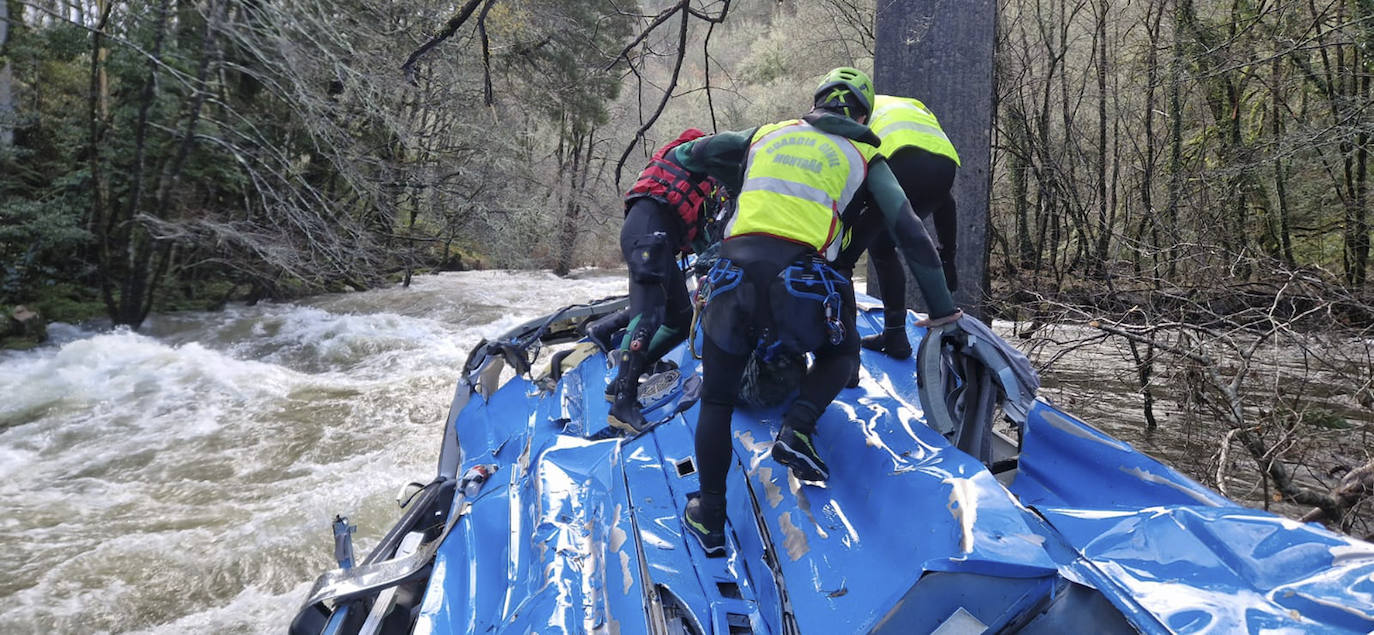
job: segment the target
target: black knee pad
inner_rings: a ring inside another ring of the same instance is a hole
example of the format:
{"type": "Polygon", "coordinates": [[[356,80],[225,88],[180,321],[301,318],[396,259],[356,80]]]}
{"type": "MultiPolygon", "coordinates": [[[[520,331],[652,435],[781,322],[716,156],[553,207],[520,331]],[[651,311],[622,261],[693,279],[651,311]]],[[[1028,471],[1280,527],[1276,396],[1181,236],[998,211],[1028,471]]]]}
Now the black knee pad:
{"type": "Polygon", "coordinates": [[[673,251],[666,234],[662,232],[654,232],[632,239],[629,250],[624,254],[631,279],[636,282],[651,284],[664,282],[668,274],[668,267],[673,266],[673,251]]]}

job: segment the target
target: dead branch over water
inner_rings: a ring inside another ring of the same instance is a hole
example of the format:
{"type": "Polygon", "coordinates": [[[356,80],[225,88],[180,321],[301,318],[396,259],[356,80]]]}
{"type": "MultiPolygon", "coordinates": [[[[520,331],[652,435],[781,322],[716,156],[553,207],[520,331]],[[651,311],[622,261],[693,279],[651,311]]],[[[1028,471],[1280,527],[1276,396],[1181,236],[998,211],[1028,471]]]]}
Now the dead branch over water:
{"type": "Polygon", "coordinates": [[[1269,275],[1241,284],[1198,276],[1193,287],[1182,288],[1143,278],[1112,280],[1106,289],[1068,290],[1058,294],[1029,291],[1037,285],[1027,284],[1000,303],[1004,317],[1018,321],[1018,333],[1052,378],[1058,368],[1093,348],[1114,347],[1121,383],[1137,393],[1144,435],[1171,434],[1184,439],[1185,470],[1220,491],[1265,506],[1279,502],[1310,509],[1295,515],[1364,537],[1374,532],[1374,447],[1370,443],[1374,423],[1374,303],[1318,271],[1276,268],[1269,275]],[[1249,466],[1239,465],[1232,449],[1239,449],[1249,466]]]}

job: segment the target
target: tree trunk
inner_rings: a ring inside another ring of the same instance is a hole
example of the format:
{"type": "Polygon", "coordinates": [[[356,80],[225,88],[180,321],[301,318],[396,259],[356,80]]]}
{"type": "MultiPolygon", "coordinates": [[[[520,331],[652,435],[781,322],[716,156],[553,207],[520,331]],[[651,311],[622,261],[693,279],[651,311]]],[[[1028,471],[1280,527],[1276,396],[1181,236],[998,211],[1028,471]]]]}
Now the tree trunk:
{"type": "MultiPolygon", "coordinates": [[[[98,17],[92,33],[92,47],[88,97],[88,114],[89,136],[87,154],[92,184],[90,213],[87,219],[87,228],[95,238],[96,252],[94,260],[103,264],[110,262],[107,215],[111,213],[110,189],[108,178],[103,168],[102,150],[109,127],[109,90],[106,66],[108,51],[104,43],[104,29],[108,26],[113,8],[113,0],[97,0],[98,17]]],[[[101,294],[109,315],[114,316],[118,311],[109,275],[101,274],[100,279],[101,294]]]]}
{"type": "Polygon", "coordinates": [[[1098,154],[1098,163],[1096,167],[1097,203],[1098,212],[1096,245],[1089,266],[1090,273],[1099,276],[1106,275],[1106,260],[1112,231],[1108,213],[1108,194],[1107,171],[1108,154],[1107,141],[1108,98],[1107,85],[1107,19],[1110,3],[1106,0],[1102,0],[1098,3],[1094,37],[1096,45],[1098,98],[1097,103],[1098,124],[1097,128],[1098,154]]]}
{"type": "Polygon", "coordinates": [[[576,134],[571,142],[568,154],[571,158],[571,164],[560,176],[560,182],[563,176],[567,178],[566,199],[564,203],[564,213],[560,224],[557,256],[555,264],[554,273],[561,276],[566,275],[571,271],[575,255],[575,245],[579,230],[582,203],[579,182],[585,185],[585,179],[581,178],[581,172],[590,168],[583,162],[582,149],[586,143],[588,154],[585,163],[590,163],[590,134],[576,134]]]}
{"type": "Polygon", "coordinates": [[[161,0],[157,14],[152,46],[149,52],[148,73],[144,82],[134,133],[134,152],[133,163],[126,178],[130,192],[122,214],[112,213],[106,225],[106,238],[114,243],[105,251],[109,258],[101,265],[108,274],[102,277],[107,288],[118,283],[118,301],[110,317],[116,325],[127,325],[137,328],[146,317],[155,275],[153,264],[156,254],[163,252],[148,231],[136,218],[143,211],[151,112],[156,98],[164,43],[172,0],[161,0]]]}
{"type": "MultiPolygon", "coordinates": [[[[1287,172],[1283,155],[1274,156],[1274,168],[1276,199],[1278,214],[1277,236],[1282,260],[1290,267],[1296,266],[1293,250],[1291,233],[1290,212],[1287,189],[1287,172]]],[[[1281,145],[1284,126],[1285,114],[1283,110],[1284,97],[1282,67],[1282,59],[1276,56],[1271,63],[1273,82],[1271,105],[1271,130],[1275,145],[1281,145]]]]}
{"type": "Polygon", "coordinates": [[[8,54],[9,29],[10,21],[9,0],[0,0],[0,150],[7,148],[13,143],[13,120],[15,113],[12,85],[12,69],[8,54]]]}
{"type": "MultiPolygon", "coordinates": [[[[1357,183],[1356,206],[1353,229],[1350,233],[1349,250],[1352,254],[1352,270],[1347,277],[1352,285],[1362,286],[1367,282],[1371,243],[1371,231],[1368,206],[1368,160],[1370,136],[1366,125],[1360,125],[1357,137],[1357,183]]],[[[1361,71],[1358,75],[1358,86],[1357,103],[1366,106],[1371,102],[1371,82],[1370,73],[1374,71],[1374,63],[1370,57],[1369,46],[1374,45],[1374,26],[1369,23],[1374,17],[1374,6],[1367,0],[1355,3],[1358,44],[1355,48],[1359,63],[1355,66],[1361,71]]],[[[1362,122],[1369,120],[1364,116],[1362,122]]]]}
{"type": "MultiPolygon", "coordinates": [[[[1137,243],[1148,246],[1151,261],[1151,279],[1159,280],[1160,250],[1161,242],[1159,233],[1160,221],[1153,197],[1157,153],[1155,123],[1155,114],[1160,75],[1159,66],[1160,28],[1165,9],[1164,2],[1151,2],[1150,10],[1147,14],[1148,49],[1146,63],[1147,81],[1144,109],[1144,156],[1142,162],[1142,173],[1139,190],[1142,208],[1136,236],[1137,243]]],[[[1138,250],[1134,259],[1137,276],[1142,272],[1138,250]]]]}
{"type": "MultiPolygon", "coordinates": [[[[946,10],[942,4],[915,0],[892,0],[878,3],[875,18],[876,30],[875,83],[884,93],[921,99],[940,117],[942,126],[961,156],[961,167],[952,192],[957,203],[959,247],[956,266],[960,274],[960,286],[954,297],[957,304],[973,315],[983,316],[987,281],[987,235],[991,180],[991,126],[996,108],[993,84],[997,5],[993,0],[962,0],[957,11],[946,10]]],[[[907,297],[914,300],[922,297],[919,292],[909,292],[907,297]]]]}
{"type": "Polygon", "coordinates": [[[1016,222],[1017,266],[1023,270],[1033,268],[1035,257],[1035,247],[1031,239],[1031,230],[1029,184],[1031,167],[1027,155],[1030,150],[1030,137],[1024,113],[1018,111],[1011,112],[1007,124],[1011,134],[1009,156],[1014,210],[1016,222]]]}
{"type": "Polygon", "coordinates": [[[1173,42],[1168,95],[1168,117],[1170,122],[1169,143],[1169,171],[1168,198],[1165,217],[1165,226],[1172,235],[1166,237],[1165,241],[1169,246],[1165,251],[1164,258],[1168,265],[1168,274],[1171,279],[1176,274],[1178,262],[1178,247],[1183,238],[1179,224],[1183,177],[1182,149],[1184,144],[1182,128],[1183,110],[1181,97],[1184,65],[1183,25],[1182,9],[1179,2],[1174,2],[1173,29],[1173,42]]]}
{"type": "MultiPolygon", "coordinates": [[[[1366,282],[1370,248],[1370,227],[1368,219],[1368,153],[1369,134],[1365,126],[1361,126],[1356,137],[1354,164],[1354,196],[1345,238],[1346,251],[1350,256],[1345,279],[1353,286],[1360,287],[1366,282]]],[[[1356,101],[1361,104],[1368,104],[1370,99],[1370,81],[1368,64],[1358,61],[1353,67],[1364,69],[1354,80],[1357,84],[1356,101]]],[[[1364,60],[1366,56],[1357,46],[1354,54],[1358,60],[1364,60]]]]}

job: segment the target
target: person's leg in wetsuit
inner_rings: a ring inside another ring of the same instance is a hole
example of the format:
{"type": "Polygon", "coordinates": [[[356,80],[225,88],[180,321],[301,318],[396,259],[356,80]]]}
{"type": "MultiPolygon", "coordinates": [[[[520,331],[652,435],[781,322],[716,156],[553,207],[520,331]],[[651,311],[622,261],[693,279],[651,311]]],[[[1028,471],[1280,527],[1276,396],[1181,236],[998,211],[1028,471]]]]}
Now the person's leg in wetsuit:
{"type": "MultiPolygon", "coordinates": [[[[622,338],[616,336],[619,332],[627,327],[633,318],[632,308],[626,306],[618,311],[591,321],[583,326],[583,333],[609,357],[615,351],[621,347],[622,338]]],[[[614,393],[608,387],[608,399],[613,399],[614,393]]]]}
{"type": "Polygon", "coordinates": [[[695,452],[701,490],[698,496],[690,499],[684,513],[684,521],[709,557],[725,556],[724,534],[726,478],[729,470],[732,446],[731,437],[731,421],[739,384],[749,353],[739,354],[722,349],[709,335],[703,338],[702,363],[703,381],[702,394],[695,438],[695,452]]]}
{"type": "MultiPolygon", "coordinates": [[[[952,292],[957,289],[957,272],[954,265],[957,247],[957,208],[951,189],[959,167],[954,160],[916,147],[898,149],[887,161],[917,215],[923,220],[929,217],[933,219],[939,254],[945,273],[948,286],[952,292]]],[[[883,287],[883,294],[888,294],[888,287],[883,287]]]]}
{"type": "Polygon", "coordinates": [[[828,340],[814,352],[814,361],[804,377],[797,397],[784,415],[782,425],[772,451],[772,457],[792,470],[800,481],[823,481],[828,479],[829,469],[820,458],[813,440],[819,417],[857,371],[859,359],[859,338],[855,329],[856,306],[851,283],[845,286],[849,291],[841,291],[841,321],[844,327],[844,338],[837,344],[831,344],[828,340]]]}
{"type": "MultiPolygon", "coordinates": [[[[705,332],[703,347],[703,388],[695,444],[701,493],[689,502],[684,514],[686,526],[710,556],[724,556],[725,485],[731,457],[731,420],[745,366],[762,330],[780,328],[806,321],[791,315],[786,322],[773,320],[770,298],[779,272],[807,254],[807,247],[765,237],[749,236],[726,241],[721,253],[742,270],[742,282],[728,294],[713,295],[702,318],[705,332]]],[[[839,345],[826,344],[816,351],[816,361],[803,380],[798,399],[786,410],[772,456],[788,467],[802,480],[825,480],[829,472],[815,450],[813,439],[818,417],[841,390],[857,357],[858,340],[851,317],[847,322],[846,335],[839,345]]],[[[823,323],[813,321],[809,327],[824,328],[823,323]]],[[[852,316],[852,302],[847,308],[852,316]]]]}
{"type": "MultiPolygon", "coordinates": [[[[907,147],[897,151],[888,159],[888,163],[916,213],[922,220],[933,217],[941,260],[950,291],[957,290],[957,274],[954,263],[957,240],[957,211],[951,189],[958,165],[951,159],[916,147],[907,147]]],[[[862,338],[862,347],[882,352],[897,359],[908,359],[913,352],[906,334],[906,277],[894,243],[885,228],[879,223],[876,229],[870,217],[877,215],[866,212],[860,216],[855,236],[842,254],[842,261],[848,261],[851,267],[865,248],[873,265],[884,306],[884,329],[882,333],[862,338]]]]}
{"type": "Polygon", "coordinates": [[[885,232],[874,238],[867,249],[876,275],[884,307],[884,332],[862,338],[862,347],[883,352],[896,359],[906,359],[911,356],[912,350],[905,331],[906,313],[906,278],[895,245],[885,232]]]}
{"type": "Polygon", "coordinates": [[[682,242],[675,214],[655,200],[645,197],[636,200],[628,210],[621,234],[621,248],[629,270],[631,312],[633,316],[618,354],[617,376],[613,383],[615,396],[607,417],[609,425],[630,433],[641,432],[647,425],[638,403],[638,377],[649,363],[684,339],[692,314],[683,276],[675,261],[676,248],[682,242]]]}

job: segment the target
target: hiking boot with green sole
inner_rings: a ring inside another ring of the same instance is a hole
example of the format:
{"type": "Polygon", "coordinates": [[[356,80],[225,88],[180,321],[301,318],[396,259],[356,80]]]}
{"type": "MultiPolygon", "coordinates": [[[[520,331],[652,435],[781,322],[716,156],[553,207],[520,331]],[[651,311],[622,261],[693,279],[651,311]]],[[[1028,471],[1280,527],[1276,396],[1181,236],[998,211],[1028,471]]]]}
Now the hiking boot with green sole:
{"type": "Polygon", "coordinates": [[[828,468],[818,455],[813,443],[813,434],[799,432],[789,425],[785,423],[779,432],[771,453],[773,459],[781,464],[790,468],[792,472],[799,480],[818,482],[827,480],[829,475],[828,468]]]}
{"type": "Polygon", "coordinates": [[[702,503],[699,493],[688,494],[689,499],[683,513],[683,522],[688,534],[695,539],[708,557],[722,557],[726,555],[724,528],[725,515],[722,502],[717,506],[702,503]]]}

